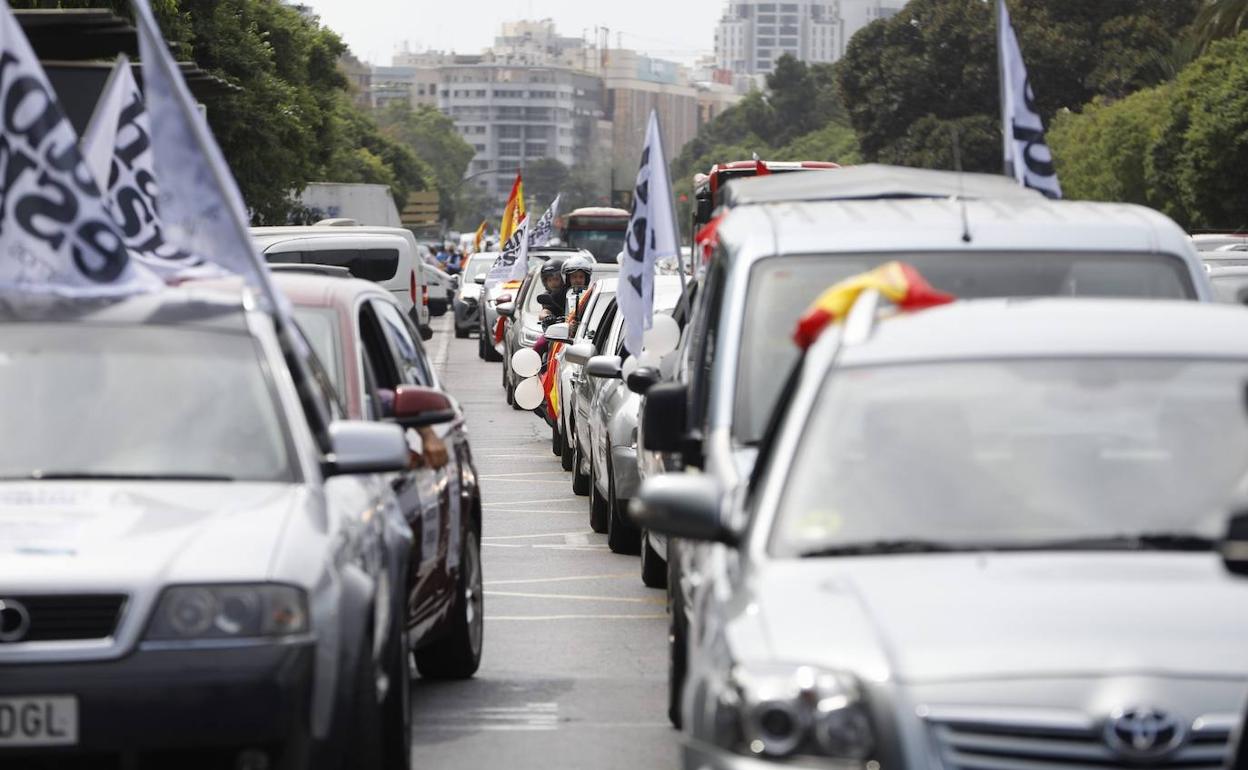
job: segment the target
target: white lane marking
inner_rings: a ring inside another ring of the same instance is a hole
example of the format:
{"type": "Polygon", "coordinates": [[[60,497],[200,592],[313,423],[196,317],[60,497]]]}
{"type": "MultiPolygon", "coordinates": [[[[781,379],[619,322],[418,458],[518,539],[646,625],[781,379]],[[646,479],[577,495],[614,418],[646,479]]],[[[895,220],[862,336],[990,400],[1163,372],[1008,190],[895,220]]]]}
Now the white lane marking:
{"type": "MultiPolygon", "coordinates": [[[[433,722],[427,724],[413,725],[415,732],[466,732],[489,731],[547,731],[559,728],[545,726],[497,725],[470,725],[433,722]]],[[[579,729],[623,729],[672,731],[670,723],[618,722],[605,722],[577,721],[571,725],[579,729]]],[[[422,716],[422,721],[428,718],[422,716]]]]}
{"type": "Polygon", "coordinates": [[[566,472],[561,469],[549,471],[521,472],[485,475],[478,476],[479,478],[492,479],[497,479],[511,477],[521,477],[537,475],[544,475],[559,474],[566,478],[566,472]]]}
{"type": "Polygon", "coordinates": [[[558,704],[551,702],[540,702],[511,707],[484,707],[463,711],[431,715],[421,718],[421,724],[412,727],[430,731],[439,730],[474,731],[536,731],[557,729],[559,723],[558,704]]]}
{"type": "Polygon", "coordinates": [[[566,550],[573,551],[601,551],[609,549],[607,544],[587,544],[533,544],[528,547],[539,549],[566,550]]]}
{"type": "Polygon", "coordinates": [[[560,514],[564,515],[579,514],[583,514],[585,506],[581,505],[577,510],[545,509],[496,509],[491,511],[491,515],[500,514],[509,514],[513,513],[518,514],[560,514]]]}
{"type": "Polygon", "coordinates": [[[524,548],[529,546],[522,544],[511,544],[487,542],[483,542],[480,544],[484,547],[507,548],[524,548]]]}
{"type": "Polygon", "coordinates": [[[584,595],[550,594],[531,592],[521,592],[484,590],[484,595],[489,596],[548,599],[557,600],[606,602],[625,603],[654,604],[662,605],[666,603],[666,598],[650,597],[615,597],[584,595]]]}
{"type": "Polygon", "coordinates": [[[517,454],[490,454],[476,455],[475,459],[481,460],[496,459],[521,458],[526,458],[539,459],[544,461],[549,460],[553,463],[558,461],[550,455],[542,456],[536,448],[533,453],[517,454]]]}
{"type": "Polygon", "coordinates": [[[512,585],[579,581],[605,579],[624,579],[637,577],[635,572],[619,573],[595,575],[568,576],[556,577],[521,579],[512,579],[489,581],[484,581],[484,586],[501,585],[512,585]]]}
{"type": "Polygon", "coordinates": [[[552,480],[540,479],[508,478],[501,478],[493,476],[478,476],[479,479],[492,481],[496,483],[520,483],[527,484],[542,483],[568,485],[570,480],[564,479],[550,479],[552,480]]]}
{"type": "Polygon", "coordinates": [[[497,616],[485,615],[485,621],[541,621],[566,620],[644,620],[667,619],[665,612],[659,614],[573,614],[530,616],[497,616]]]}
{"type": "MultiPolygon", "coordinates": [[[[483,507],[496,507],[512,505],[527,505],[566,502],[571,503],[580,501],[563,497],[553,498],[531,500],[511,501],[488,503],[483,504],[483,507]]],[[[580,506],[584,507],[583,502],[580,506]]]]}
{"type": "Polygon", "coordinates": [[[564,537],[576,535],[583,535],[587,536],[593,534],[592,530],[580,530],[569,532],[561,532],[530,534],[511,535],[503,536],[489,536],[481,538],[484,541],[507,540],[520,539],[535,539],[549,537],[564,537]]]}
{"type": "Polygon", "coordinates": [[[449,359],[449,350],[451,335],[442,327],[442,332],[434,358],[434,365],[441,377],[444,369],[449,359]]]}

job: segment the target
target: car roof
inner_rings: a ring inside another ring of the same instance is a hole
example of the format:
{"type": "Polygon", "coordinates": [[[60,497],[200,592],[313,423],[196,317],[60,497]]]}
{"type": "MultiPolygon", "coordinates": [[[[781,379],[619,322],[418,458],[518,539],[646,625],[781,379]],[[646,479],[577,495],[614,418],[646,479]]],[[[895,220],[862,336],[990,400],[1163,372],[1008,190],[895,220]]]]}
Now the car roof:
{"type": "Polygon", "coordinates": [[[367,296],[389,299],[392,295],[376,283],[358,278],[324,276],[296,273],[278,273],[273,276],[275,286],[297,306],[306,307],[351,307],[360,297],[367,296]]]}
{"type": "MultiPolygon", "coordinates": [[[[1147,357],[1248,360],[1248,313],[1233,305],[1156,300],[1048,298],[1040,299],[988,299],[964,301],[909,314],[879,319],[867,338],[846,345],[840,352],[840,364],[851,366],[977,359],[1101,357],[1108,358],[1147,357]]],[[[818,347],[835,346],[835,339],[820,339],[818,347]]]]}
{"type": "MultiPolygon", "coordinates": [[[[1184,257],[1193,266],[1198,266],[1197,255],[1187,234],[1167,217],[1151,209],[1130,204],[1054,201],[1038,195],[1004,200],[898,199],[763,204],[736,208],[726,214],[718,229],[718,236],[730,258],[748,260],[781,254],[875,253],[953,251],[1037,252],[1054,251],[1087,252],[1168,253],[1184,257]]],[[[807,176],[836,176],[841,171],[807,176]]]]}
{"type": "Polygon", "coordinates": [[[999,175],[964,173],[873,164],[840,168],[833,173],[811,174],[777,174],[733,179],[728,183],[721,204],[730,207],[787,201],[865,200],[887,198],[930,198],[1005,199],[1042,197],[1040,193],[1021,186],[1011,178],[999,175]]]}
{"type": "Polygon", "coordinates": [[[1200,252],[1217,251],[1230,247],[1233,249],[1238,246],[1248,245],[1248,234],[1224,233],[1199,233],[1191,236],[1193,242],[1200,252]]]}
{"type": "Polygon", "coordinates": [[[354,248],[402,248],[407,241],[397,234],[342,232],[345,228],[324,228],[322,232],[310,233],[272,234],[252,237],[265,254],[277,254],[289,251],[321,251],[354,248]]]}
{"type": "Polygon", "coordinates": [[[77,323],[126,326],[180,326],[201,328],[205,330],[250,334],[246,316],[250,302],[247,298],[241,280],[232,287],[199,285],[163,288],[157,291],[118,298],[70,298],[36,294],[0,295],[0,323],[77,323]]]}

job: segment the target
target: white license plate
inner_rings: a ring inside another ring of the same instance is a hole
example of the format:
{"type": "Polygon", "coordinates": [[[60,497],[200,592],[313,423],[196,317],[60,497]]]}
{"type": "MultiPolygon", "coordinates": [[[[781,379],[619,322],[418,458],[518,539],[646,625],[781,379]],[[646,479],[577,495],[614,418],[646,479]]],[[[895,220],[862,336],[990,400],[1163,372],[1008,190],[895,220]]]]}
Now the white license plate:
{"type": "Polygon", "coordinates": [[[78,741],[78,700],[72,696],[23,696],[19,697],[0,697],[0,748],[76,745],[78,741]]]}

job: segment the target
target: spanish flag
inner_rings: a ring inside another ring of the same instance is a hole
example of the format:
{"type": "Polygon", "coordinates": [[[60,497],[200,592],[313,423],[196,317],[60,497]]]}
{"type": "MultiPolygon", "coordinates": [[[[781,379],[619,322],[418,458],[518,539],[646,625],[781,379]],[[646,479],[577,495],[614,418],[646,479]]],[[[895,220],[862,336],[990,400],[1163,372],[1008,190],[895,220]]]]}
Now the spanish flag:
{"type": "Polygon", "coordinates": [[[481,252],[482,243],[487,223],[484,219],[475,233],[473,243],[473,250],[475,254],[481,252]]]}
{"type": "Polygon", "coordinates": [[[500,233],[500,243],[506,243],[524,218],[525,214],[525,209],[522,178],[518,172],[504,209],[500,233]]]}
{"type": "Polygon", "coordinates": [[[956,298],[933,287],[910,265],[895,260],[868,272],[851,277],[832,286],[817,299],[799,320],[794,336],[795,343],[802,349],[810,347],[828,325],[843,320],[863,291],[875,289],[902,311],[915,311],[953,302],[956,298]]]}

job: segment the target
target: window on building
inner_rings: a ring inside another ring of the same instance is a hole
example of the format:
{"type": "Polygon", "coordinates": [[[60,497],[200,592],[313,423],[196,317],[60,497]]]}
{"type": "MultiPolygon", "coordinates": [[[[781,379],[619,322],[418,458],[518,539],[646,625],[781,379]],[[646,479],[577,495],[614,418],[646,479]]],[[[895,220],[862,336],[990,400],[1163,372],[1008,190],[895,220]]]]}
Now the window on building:
{"type": "Polygon", "coordinates": [[[798,4],[786,3],[784,4],[780,4],[779,9],[781,12],[788,13],[796,13],[798,10],[798,4]]]}
{"type": "Polygon", "coordinates": [[[758,18],[759,25],[768,24],[774,24],[776,21],[776,16],[773,14],[765,14],[767,15],[760,14],[758,18]]]}
{"type": "Polygon", "coordinates": [[[523,127],[518,125],[501,125],[497,127],[498,135],[501,138],[505,138],[509,139],[514,138],[521,138],[523,134],[523,127]]]}
{"type": "Polygon", "coordinates": [[[772,46],[776,44],[776,39],[773,37],[759,37],[756,41],[757,45],[762,46],[772,46]]]}
{"type": "Polygon", "coordinates": [[[757,6],[759,12],[762,13],[772,12],[773,14],[776,10],[776,4],[772,3],[762,3],[757,6]]]}
{"type": "Polygon", "coordinates": [[[521,143],[517,142],[499,142],[498,147],[498,153],[500,157],[511,158],[519,158],[521,155],[521,143]]]}

